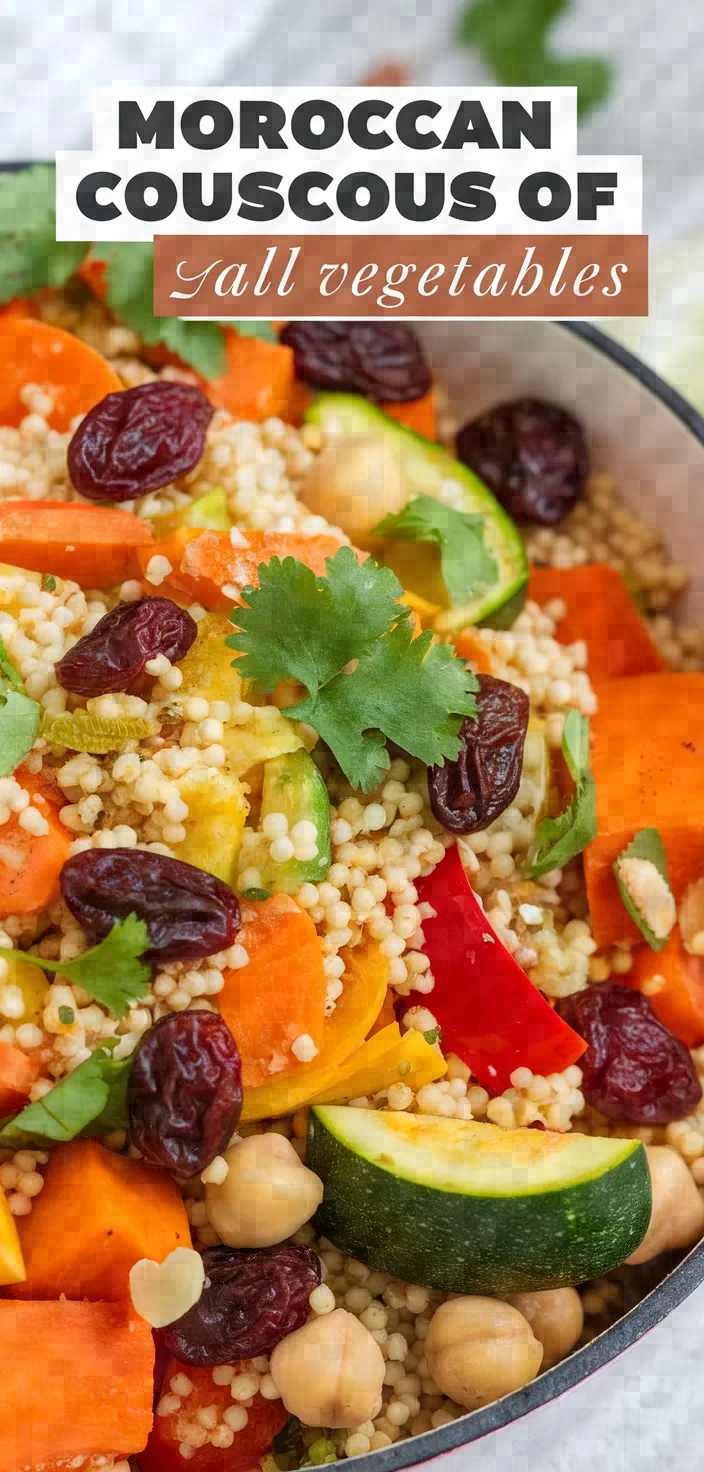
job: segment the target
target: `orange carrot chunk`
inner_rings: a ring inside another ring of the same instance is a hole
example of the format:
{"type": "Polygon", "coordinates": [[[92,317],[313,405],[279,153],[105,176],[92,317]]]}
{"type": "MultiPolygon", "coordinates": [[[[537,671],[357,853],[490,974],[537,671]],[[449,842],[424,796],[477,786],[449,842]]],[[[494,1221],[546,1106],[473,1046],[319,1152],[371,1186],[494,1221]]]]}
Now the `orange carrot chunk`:
{"type": "Polygon", "coordinates": [[[307,1034],[318,1051],[323,1041],[326,982],[319,942],[312,919],[288,896],[281,893],[261,902],[241,904],[243,924],[237,938],[250,958],[245,966],[224,972],[225,986],[219,997],[220,1010],[238,1045],[242,1060],[244,1089],[271,1082],[274,1077],[306,1067],[291,1050],[297,1038],[307,1034]]]}
{"type": "Polygon", "coordinates": [[[261,422],[270,417],[290,418],[294,394],[293,352],[289,347],[254,337],[242,336],[231,328],[224,328],[227,368],[223,375],[210,381],[207,386],[207,394],[213,404],[228,411],[234,419],[261,422]]]}
{"type": "Polygon", "coordinates": [[[53,399],[53,407],[46,417],[51,427],[65,433],[75,416],[84,414],[109,393],[122,390],[124,385],[106,360],[76,336],[32,318],[7,313],[0,321],[0,424],[17,426],[30,410],[21,393],[30,385],[37,385],[53,399]]]}
{"type": "Polygon", "coordinates": [[[12,1286],[12,1295],[24,1299],[82,1299],[129,1300],[129,1271],[143,1257],[162,1262],[174,1248],[191,1246],[188,1221],[180,1192],[166,1173],[108,1151],[97,1140],[77,1140],[52,1151],[41,1196],[34,1200],[32,1213],[19,1221],[20,1240],[26,1268],[26,1282],[12,1286]]]}
{"type": "Polygon", "coordinates": [[[457,655],[473,666],[477,673],[491,674],[493,670],[493,663],[490,652],[487,646],[480,638],[475,630],[471,628],[467,628],[458,632],[454,639],[455,650],[457,655]]]}
{"type": "Polygon", "coordinates": [[[138,548],[148,549],[153,542],[153,534],[145,521],[123,510],[76,503],[55,502],[9,501],[0,506],[0,561],[36,572],[52,574],[76,581],[90,588],[106,588],[139,574],[136,552],[138,548]]]}
{"type": "Polygon", "coordinates": [[[597,791],[598,835],[585,851],[585,875],[594,935],[600,947],[621,942],[637,945],[643,938],[622,903],[611,866],[639,829],[652,825],[659,830],[666,850],[669,880],[677,903],[689,886],[704,873],[704,675],[697,673],[660,673],[607,681],[597,685],[598,709],[593,719],[591,764],[597,791]]]}
{"type": "Polygon", "coordinates": [[[146,1444],[152,1425],[154,1346],[149,1324],[130,1313],[124,1304],[63,1302],[0,1302],[0,1358],[3,1388],[0,1424],[0,1472],[33,1472],[41,1466],[62,1464],[65,1472],[74,1464],[71,1458],[102,1454],[119,1458],[139,1453],[146,1444]]]}
{"type": "Polygon", "coordinates": [[[428,392],[419,398],[406,402],[381,402],[378,407],[403,426],[430,440],[436,440],[436,419],[434,390],[431,388],[428,392]]]}
{"type": "Polygon", "coordinates": [[[50,830],[45,835],[33,835],[19,825],[19,815],[13,814],[2,828],[0,836],[0,917],[37,913],[56,900],[59,894],[59,875],[68,856],[73,836],[60,821],[59,810],[66,802],[57,784],[50,782],[43,774],[35,775],[20,767],[14,776],[30,797],[33,805],[47,821],[50,830]]]}
{"type": "Polygon", "coordinates": [[[647,945],[638,947],[634,952],[632,970],[617,979],[646,993],[658,1018],[689,1048],[699,1047],[704,1041],[704,958],[691,955],[685,950],[679,927],[675,927],[665,947],[659,952],[655,952],[647,945]]]}
{"type": "Polygon", "coordinates": [[[13,1114],[24,1106],[32,1085],[40,1073],[40,1066],[35,1060],[11,1044],[0,1042],[0,1118],[13,1114]]]}
{"type": "Polygon", "coordinates": [[[340,547],[340,541],[331,535],[307,536],[295,533],[247,532],[244,546],[233,547],[229,532],[201,531],[196,528],[180,528],[164,541],[137,550],[145,582],[145,591],[173,597],[185,603],[198,602],[208,610],[230,610],[240,599],[241,590],[248,585],[258,586],[257,567],[275,557],[282,560],[290,556],[310,567],[317,575],[326,575],[325,559],[333,557],[340,547]],[[163,572],[163,558],[172,569],[157,586],[150,582],[150,563],[155,556],[161,560],[155,564],[159,577],[163,572]]]}
{"type": "Polygon", "coordinates": [[[635,606],[622,577],[616,570],[604,564],[588,564],[570,568],[532,568],[530,577],[528,597],[541,605],[558,598],[565,606],[565,614],[557,623],[556,636],[561,643],[568,644],[582,640],[587,643],[589,673],[592,680],[604,680],[665,670],[665,664],[635,606]]]}

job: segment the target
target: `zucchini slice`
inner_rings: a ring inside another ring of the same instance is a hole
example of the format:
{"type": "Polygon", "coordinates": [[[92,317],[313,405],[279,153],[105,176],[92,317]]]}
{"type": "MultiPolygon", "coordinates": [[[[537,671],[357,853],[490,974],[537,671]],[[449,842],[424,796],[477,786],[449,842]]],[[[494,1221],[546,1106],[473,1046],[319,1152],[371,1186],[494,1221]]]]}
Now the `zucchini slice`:
{"type": "Polygon", "coordinates": [[[306,1162],[325,1184],[324,1198],[316,1217],[317,1228],[341,1250],[373,1268],[412,1282],[452,1292],[497,1295],[570,1286],[600,1275],[623,1262],[644,1238],[651,1215],[651,1188],[646,1153],[639,1141],[522,1129],[508,1130],[489,1124],[438,1117],[320,1105],[311,1108],[306,1162]]]}
{"type": "MultiPolygon", "coordinates": [[[[320,427],[326,442],[362,435],[383,437],[390,448],[400,456],[402,474],[408,489],[408,500],[420,494],[433,496],[458,510],[483,516],[485,545],[499,565],[498,580],[461,608],[450,609],[440,617],[445,633],[472,624],[483,624],[496,628],[509,628],[525,603],[529,566],[520,532],[485,484],[441,446],[402,426],[365,398],[349,394],[323,393],[315,398],[304,414],[305,421],[320,427]]],[[[380,544],[375,554],[395,571],[404,587],[447,609],[447,594],[441,577],[438,550],[423,543],[397,541],[380,544]]]]}

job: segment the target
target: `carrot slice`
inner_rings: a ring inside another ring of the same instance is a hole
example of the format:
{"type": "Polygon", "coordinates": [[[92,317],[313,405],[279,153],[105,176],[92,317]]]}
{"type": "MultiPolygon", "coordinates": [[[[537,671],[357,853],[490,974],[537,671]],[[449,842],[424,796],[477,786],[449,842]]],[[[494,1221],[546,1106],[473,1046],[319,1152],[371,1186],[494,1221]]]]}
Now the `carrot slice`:
{"type": "Polygon", "coordinates": [[[192,1245],[188,1221],[180,1192],[167,1174],[109,1151],[92,1138],[60,1146],[52,1152],[40,1198],[36,1197],[31,1214],[21,1219],[19,1229],[27,1279],[10,1290],[14,1297],[31,1299],[86,1298],[113,1301],[129,1299],[128,1275],[135,1262],[145,1257],[161,1263],[174,1248],[192,1245]]]}
{"type": "Polygon", "coordinates": [[[0,306],[0,322],[11,320],[26,319],[32,317],[32,309],[30,301],[25,298],[16,298],[0,306]]]}
{"type": "Polygon", "coordinates": [[[292,1052],[292,1044],[306,1033],[319,1051],[323,1038],[326,983],[320,946],[314,923],[287,895],[278,894],[262,902],[241,904],[243,924],[237,938],[250,959],[241,969],[224,971],[225,985],[219,999],[220,1009],[237,1043],[242,1059],[244,1089],[271,1082],[272,1077],[305,1069],[292,1052]]]}
{"type": "Polygon", "coordinates": [[[621,942],[637,945],[643,938],[623,906],[612,870],[613,863],[640,828],[657,826],[665,846],[670,886],[678,904],[688,886],[704,873],[704,675],[697,673],[656,673],[605,681],[596,686],[598,709],[592,720],[591,764],[596,784],[598,833],[584,853],[587,892],[595,939],[600,947],[621,942]]]}
{"type": "Polygon", "coordinates": [[[15,774],[16,779],[29,794],[33,805],[48,822],[48,833],[39,836],[31,834],[19,824],[19,817],[14,813],[0,831],[0,917],[38,913],[59,897],[59,875],[68,856],[73,837],[59,819],[59,808],[66,803],[56,784],[49,784],[42,774],[37,776],[21,768],[15,774]]]}
{"type": "Polygon", "coordinates": [[[210,381],[207,387],[208,396],[215,405],[228,411],[234,419],[261,422],[270,417],[288,417],[293,398],[294,380],[293,353],[289,347],[254,337],[242,336],[231,328],[224,328],[227,368],[223,375],[210,381]]]}
{"type": "Polygon", "coordinates": [[[152,1427],[154,1344],[150,1327],[121,1304],[67,1302],[0,1302],[0,1358],[3,1380],[3,1413],[0,1419],[0,1472],[32,1471],[55,1459],[66,1469],[77,1464],[65,1459],[102,1454],[128,1456],[143,1450],[152,1427]]]}
{"type": "Polygon", "coordinates": [[[202,531],[196,528],[181,528],[164,541],[136,550],[145,580],[145,590],[175,597],[188,603],[196,601],[208,610],[231,610],[244,586],[258,586],[257,567],[275,557],[282,559],[290,556],[304,563],[318,575],[324,575],[326,558],[332,558],[341,546],[338,539],[330,535],[310,537],[295,533],[247,532],[244,546],[233,546],[228,532],[202,531]],[[156,587],[149,579],[149,565],[153,557],[165,558],[171,569],[156,587]]]}
{"type": "Polygon", "coordinates": [[[80,278],[93,294],[101,301],[105,301],[107,294],[107,267],[105,261],[99,259],[89,253],[81,264],[77,273],[80,278]]]}
{"type": "Polygon", "coordinates": [[[493,662],[487,645],[481,640],[473,629],[468,628],[459,632],[454,639],[455,648],[457,656],[472,664],[477,673],[484,673],[491,674],[493,670],[493,662]]]}
{"type": "Polygon", "coordinates": [[[618,980],[646,993],[658,1018],[689,1048],[699,1047],[704,1041],[704,958],[691,955],[685,950],[679,927],[675,927],[666,946],[658,954],[646,946],[640,946],[634,951],[632,970],[618,980]]]}
{"type": "Polygon", "coordinates": [[[24,1106],[32,1085],[39,1075],[40,1067],[37,1061],[11,1044],[0,1042],[0,1118],[14,1113],[24,1106]]]}
{"type": "Polygon", "coordinates": [[[34,319],[12,315],[0,320],[0,424],[18,425],[29,411],[20,394],[29,384],[35,384],[52,395],[54,406],[46,418],[51,427],[62,432],[66,432],[75,416],[84,414],[109,393],[123,390],[124,386],[106,359],[74,335],[34,319]]]}
{"type": "Polygon", "coordinates": [[[570,568],[535,568],[531,570],[528,596],[541,605],[559,598],[565,605],[565,615],[557,624],[557,639],[566,644],[582,640],[587,643],[589,675],[593,679],[604,680],[665,670],[666,666],[634,604],[622,577],[616,570],[604,564],[589,564],[570,568]]]}
{"type": "Polygon", "coordinates": [[[151,529],[143,520],[123,510],[77,503],[42,501],[8,501],[0,506],[0,561],[41,573],[49,573],[74,580],[87,587],[108,587],[140,573],[135,553],[139,547],[148,548],[154,541],[151,529]]]}
{"type": "Polygon", "coordinates": [[[437,433],[434,390],[432,388],[420,398],[406,402],[381,402],[378,407],[403,426],[430,440],[435,440],[437,433]]]}

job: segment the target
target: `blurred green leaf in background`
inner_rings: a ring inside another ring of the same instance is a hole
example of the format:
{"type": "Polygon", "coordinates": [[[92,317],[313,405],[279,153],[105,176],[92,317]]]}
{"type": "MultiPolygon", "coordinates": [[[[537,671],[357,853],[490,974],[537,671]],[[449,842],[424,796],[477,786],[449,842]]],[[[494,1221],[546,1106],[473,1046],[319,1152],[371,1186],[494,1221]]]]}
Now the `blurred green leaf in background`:
{"type": "Polygon", "coordinates": [[[460,17],[459,38],[462,43],[477,49],[487,69],[498,82],[512,86],[576,86],[578,90],[578,110],[582,117],[607,98],[612,79],[611,67],[605,59],[593,56],[559,57],[552,54],[549,44],[549,33],[555,21],[569,10],[571,0],[469,0],[460,17]]]}

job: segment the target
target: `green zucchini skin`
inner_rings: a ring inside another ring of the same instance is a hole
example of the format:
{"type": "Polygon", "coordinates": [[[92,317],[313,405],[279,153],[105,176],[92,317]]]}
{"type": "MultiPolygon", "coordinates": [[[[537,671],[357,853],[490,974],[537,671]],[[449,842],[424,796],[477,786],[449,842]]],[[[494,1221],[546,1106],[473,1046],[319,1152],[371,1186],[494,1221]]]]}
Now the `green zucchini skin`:
{"type": "Polygon", "coordinates": [[[497,1296],[574,1285],[599,1276],[623,1262],[644,1238],[651,1215],[650,1177],[644,1147],[638,1141],[624,1159],[596,1176],[561,1188],[520,1195],[473,1195],[436,1188],[395,1175],[391,1167],[382,1168],[344,1144],[329,1126],[326,1106],[311,1109],[306,1164],[324,1181],[324,1198],[315,1219],[316,1229],[344,1253],[403,1280],[453,1293],[497,1296]]]}
{"type": "MultiPolygon", "coordinates": [[[[332,392],[318,394],[304,413],[304,421],[318,426],[327,437],[337,439],[364,434],[383,436],[400,455],[402,472],[408,485],[409,499],[420,493],[437,496],[442,483],[455,482],[467,512],[484,515],[484,541],[499,563],[499,581],[461,611],[457,627],[473,624],[504,630],[512,625],[525,603],[529,572],[525,548],[519,530],[484,482],[442,447],[400,424],[362,396],[332,392]]],[[[382,555],[404,583],[404,568],[412,567],[419,550],[414,544],[391,543],[382,555]]],[[[425,548],[431,579],[429,586],[415,589],[434,602],[443,604],[447,598],[439,574],[439,562],[433,550],[425,548]]]]}

